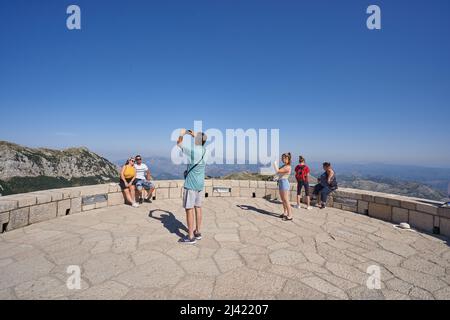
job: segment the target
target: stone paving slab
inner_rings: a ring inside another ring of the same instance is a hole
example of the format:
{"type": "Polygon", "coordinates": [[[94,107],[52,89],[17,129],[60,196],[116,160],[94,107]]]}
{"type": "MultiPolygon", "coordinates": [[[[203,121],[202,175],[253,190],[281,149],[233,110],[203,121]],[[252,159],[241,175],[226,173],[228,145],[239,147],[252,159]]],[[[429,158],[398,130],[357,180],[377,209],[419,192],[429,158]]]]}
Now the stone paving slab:
{"type": "Polygon", "coordinates": [[[389,223],[334,208],[306,210],[294,209],[294,222],[285,222],[278,218],[281,208],[281,204],[261,199],[227,198],[216,197],[205,199],[203,239],[193,246],[178,244],[178,239],[186,232],[184,212],[179,199],[159,200],[136,209],[126,206],[110,207],[67,216],[35,224],[0,235],[0,299],[450,299],[450,240],[422,233],[397,229],[389,223]],[[79,266],[81,271],[81,289],[68,289],[66,284],[70,275],[66,268],[71,265],[79,266]],[[367,289],[368,276],[367,267],[380,266],[381,278],[380,289],[367,289]]]}

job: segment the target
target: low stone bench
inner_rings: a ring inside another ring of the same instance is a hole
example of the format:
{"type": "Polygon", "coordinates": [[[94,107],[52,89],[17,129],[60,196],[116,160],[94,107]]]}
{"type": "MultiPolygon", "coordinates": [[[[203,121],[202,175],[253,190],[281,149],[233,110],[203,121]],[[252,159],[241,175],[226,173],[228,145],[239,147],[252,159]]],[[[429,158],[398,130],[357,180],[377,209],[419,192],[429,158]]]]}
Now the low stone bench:
{"type": "MultiPolygon", "coordinates": [[[[124,204],[124,199],[118,184],[97,185],[50,190],[0,197],[0,232],[5,232],[32,224],[66,215],[81,213],[95,209],[124,204]]],[[[420,199],[354,189],[339,188],[330,195],[329,206],[348,211],[395,223],[406,222],[416,229],[431,233],[444,235],[450,238],[450,208],[439,207],[442,203],[420,199]]],[[[279,197],[277,182],[238,180],[226,180],[212,179],[205,181],[204,197],[232,197],[278,199],[279,197]]],[[[167,199],[181,199],[184,181],[180,180],[154,181],[156,189],[153,197],[155,201],[167,199]]],[[[296,201],[296,184],[291,184],[290,195],[290,201],[296,201]]]]}

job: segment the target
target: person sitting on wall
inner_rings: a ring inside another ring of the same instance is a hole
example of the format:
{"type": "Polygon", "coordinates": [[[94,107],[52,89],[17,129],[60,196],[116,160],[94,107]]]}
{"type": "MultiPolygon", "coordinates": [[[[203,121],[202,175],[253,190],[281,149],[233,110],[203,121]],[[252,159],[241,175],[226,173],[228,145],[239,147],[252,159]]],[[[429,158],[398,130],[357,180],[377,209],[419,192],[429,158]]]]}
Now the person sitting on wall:
{"type": "Polygon", "coordinates": [[[151,181],[151,174],[149,169],[147,165],[142,161],[142,157],[138,154],[135,158],[136,162],[134,166],[136,170],[136,178],[134,182],[137,192],[139,199],[139,204],[141,204],[145,201],[151,203],[151,198],[152,194],[155,189],[154,185],[151,181]],[[144,197],[144,189],[146,194],[144,197]]]}
{"type": "Polygon", "coordinates": [[[319,208],[322,209],[326,207],[327,200],[330,193],[338,188],[337,182],[334,170],[329,162],[324,162],[323,165],[324,172],[318,179],[318,184],[315,186],[313,194],[316,196],[320,195],[320,199],[319,208]]]}
{"type": "Polygon", "coordinates": [[[140,206],[135,202],[135,189],[134,182],[136,178],[136,170],[134,166],[135,160],[134,158],[129,158],[121,169],[120,180],[119,184],[121,188],[122,192],[127,203],[136,208],[140,206]]]}

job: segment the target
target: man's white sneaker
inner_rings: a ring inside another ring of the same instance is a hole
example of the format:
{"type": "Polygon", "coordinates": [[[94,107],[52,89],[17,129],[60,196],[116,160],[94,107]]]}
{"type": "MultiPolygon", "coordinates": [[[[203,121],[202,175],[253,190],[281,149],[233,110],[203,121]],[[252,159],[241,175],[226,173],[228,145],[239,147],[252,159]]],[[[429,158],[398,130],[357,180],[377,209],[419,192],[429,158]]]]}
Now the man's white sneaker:
{"type": "Polygon", "coordinates": [[[292,205],[294,206],[292,207],[297,209],[301,207],[298,205],[292,205]]]}
{"type": "Polygon", "coordinates": [[[312,210],[312,207],[311,206],[307,206],[306,209],[307,210],[312,210]]]}
{"type": "Polygon", "coordinates": [[[139,204],[137,203],[133,203],[132,206],[134,208],[139,208],[139,204]]]}

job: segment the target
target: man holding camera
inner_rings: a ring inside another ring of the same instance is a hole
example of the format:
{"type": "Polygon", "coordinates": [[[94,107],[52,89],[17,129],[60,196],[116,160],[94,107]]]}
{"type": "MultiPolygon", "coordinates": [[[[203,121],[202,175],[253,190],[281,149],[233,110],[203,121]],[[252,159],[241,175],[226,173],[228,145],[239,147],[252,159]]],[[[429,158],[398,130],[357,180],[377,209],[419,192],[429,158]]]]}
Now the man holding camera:
{"type": "Polygon", "coordinates": [[[185,181],[183,195],[183,206],[185,209],[188,228],[188,236],[179,241],[188,244],[195,244],[197,240],[201,240],[202,236],[200,231],[202,222],[202,204],[205,174],[206,160],[206,150],[204,146],[208,137],[202,132],[195,133],[191,130],[181,129],[177,144],[182,150],[187,157],[188,161],[188,166],[184,174],[185,181]],[[194,144],[189,147],[184,145],[183,144],[183,137],[187,134],[194,138],[194,144]],[[194,222],[196,226],[194,230],[194,222]]]}

